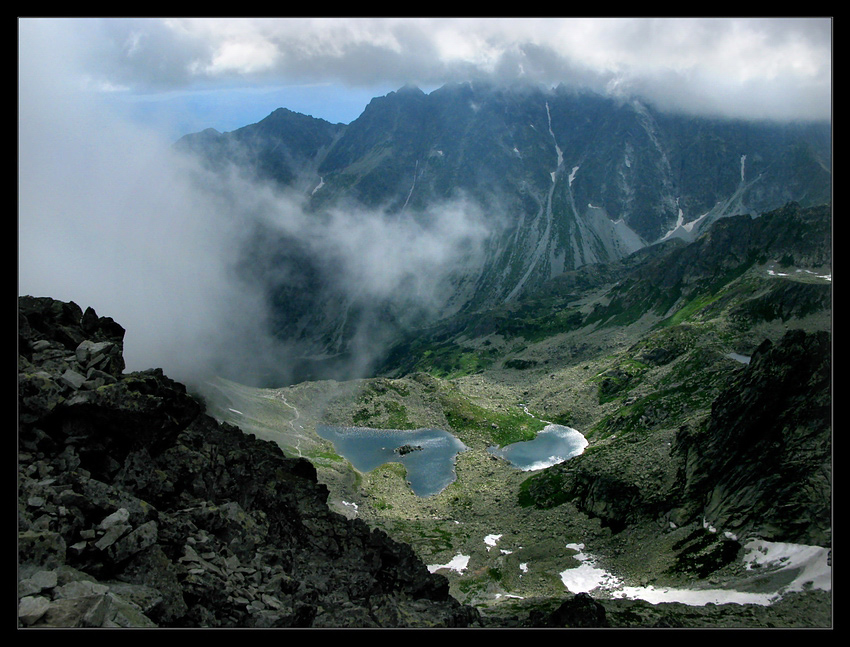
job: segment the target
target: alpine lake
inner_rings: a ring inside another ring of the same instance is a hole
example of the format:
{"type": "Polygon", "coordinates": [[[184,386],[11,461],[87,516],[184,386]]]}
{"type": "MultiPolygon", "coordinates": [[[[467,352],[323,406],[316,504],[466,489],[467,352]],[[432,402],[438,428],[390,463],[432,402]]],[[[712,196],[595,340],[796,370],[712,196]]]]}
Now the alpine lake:
{"type": "MultiPolygon", "coordinates": [[[[438,429],[394,430],[320,425],[315,428],[319,436],[333,443],[336,450],[360,472],[369,472],[386,463],[397,462],[405,466],[409,486],[418,497],[428,497],[439,493],[455,480],[455,459],[458,454],[468,450],[464,443],[448,432],[438,429]]],[[[503,448],[489,447],[490,453],[507,461],[516,469],[527,471],[542,469],[581,454],[588,443],[581,433],[569,427],[549,423],[533,440],[514,443],[503,448]]]]}

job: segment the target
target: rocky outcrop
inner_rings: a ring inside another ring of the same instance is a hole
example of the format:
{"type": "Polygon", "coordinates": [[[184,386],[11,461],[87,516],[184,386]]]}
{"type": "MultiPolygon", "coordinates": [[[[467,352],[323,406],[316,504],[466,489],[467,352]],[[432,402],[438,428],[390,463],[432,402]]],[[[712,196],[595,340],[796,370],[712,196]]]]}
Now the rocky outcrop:
{"type": "Polygon", "coordinates": [[[578,593],[562,603],[558,608],[549,613],[534,611],[529,614],[528,625],[537,628],[601,628],[610,627],[606,614],[606,608],[587,593],[578,593]]]}
{"type": "Polygon", "coordinates": [[[309,461],[285,457],[278,446],[208,417],[200,403],[158,369],[124,374],[123,328],[107,317],[47,298],[19,298],[18,591],[18,624],[27,627],[374,627],[468,626],[478,624],[478,613],[449,597],[447,579],[430,573],[409,548],[359,520],[349,520],[327,509],[327,491],[309,461]]]}
{"type": "Polygon", "coordinates": [[[826,331],[810,334],[792,329],[776,344],[765,340],[752,356],[750,364],[737,380],[714,401],[710,419],[704,427],[682,429],[678,435],[672,451],[684,461],[680,479],[684,507],[690,515],[700,514],[713,525],[735,533],[753,532],[767,539],[828,546],[831,541],[832,422],[831,359],[831,337],[826,331]]]}
{"type": "MultiPolygon", "coordinates": [[[[607,305],[598,304],[585,323],[603,322],[625,326],[649,312],[662,316],[698,297],[717,296],[723,288],[754,265],[777,259],[784,266],[803,268],[818,268],[832,265],[832,216],[831,205],[804,208],[794,202],[755,218],[745,215],[725,218],[715,223],[709,230],[690,245],[661,246],[653,254],[646,254],[646,263],[610,291],[607,305]]],[[[806,313],[829,303],[828,290],[820,286],[794,286],[789,288],[776,287],[773,294],[760,297],[736,311],[734,318],[748,320],[783,318],[806,313]]]]}
{"type": "MultiPolygon", "coordinates": [[[[660,431],[634,435],[626,441],[549,468],[524,482],[520,502],[546,509],[569,501],[616,532],[643,521],[671,521],[678,525],[705,523],[741,537],[753,535],[769,540],[824,546],[831,546],[831,429],[831,342],[829,332],[808,333],[793,329],[776,343],[765,341],[713,402],[708,420],[668,432],[671,446],[653,440],[660,431]]],[[[705,547],[695,541],[679,545],[681,560],[704,561],[705,547]]],[[[710,563],[691,570],[711,572],[709,566],[726,561],[731,548],[719,543],[711,548],[717,552],[710,563]]]]}

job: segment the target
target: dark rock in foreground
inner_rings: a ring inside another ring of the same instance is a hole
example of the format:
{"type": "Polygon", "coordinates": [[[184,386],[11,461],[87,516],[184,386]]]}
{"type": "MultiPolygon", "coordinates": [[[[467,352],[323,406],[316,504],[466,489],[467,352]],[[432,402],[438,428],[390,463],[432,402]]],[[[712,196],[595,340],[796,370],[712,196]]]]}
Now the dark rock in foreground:
{"type": "Polygon", "coordinates": [[[596,601],[587,593],[579,593],[562,603],[559,607],[549,614],[534,611],[530,615],[530,624],[535,627],[568,628],[604,628],[609,626],[605,607],[600,603],[596,601]]]}
{"type": "Polygon", "coordinates": [[[327,492],[309,461],[285,457],[278,447],[206,416],[200,403],[158,369],[123,374],[123,327],[91,310],[47,298],[19,298],[18,625],[32,627],[458,627],[478,625],[478,612],[450,598],[446,578],[430,573],[407,545],[395,542],[384,533],[331,512],[326,505],[327,492]]]}

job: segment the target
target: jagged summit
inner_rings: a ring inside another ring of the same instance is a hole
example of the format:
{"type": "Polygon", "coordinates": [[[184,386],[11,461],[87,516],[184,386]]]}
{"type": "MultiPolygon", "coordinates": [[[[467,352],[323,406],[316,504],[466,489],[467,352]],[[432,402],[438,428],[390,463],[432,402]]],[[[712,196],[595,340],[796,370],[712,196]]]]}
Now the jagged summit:
{"type": "Polygon", "coordinates": [[[410,83],[406,83],[400,88],[396,92],[396,94],[400,94],[425,95],[424,91],[421,90],[416,84],[410,83]]]}

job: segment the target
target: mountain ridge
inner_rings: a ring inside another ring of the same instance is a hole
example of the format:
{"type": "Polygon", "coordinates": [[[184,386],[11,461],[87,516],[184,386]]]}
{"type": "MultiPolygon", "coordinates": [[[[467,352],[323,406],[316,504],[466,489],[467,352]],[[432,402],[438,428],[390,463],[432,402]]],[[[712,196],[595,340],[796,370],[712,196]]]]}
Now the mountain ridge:
{"type": "MultiPolygon", "coordinates": [[[[282,323],[293,313],[303,315],[301,332],[324,335],[337,320],[306,317],[317,304],[342,313],[345,326],[376,315],[382,326],[354,328],[361,334],[396,328],[397,335],[380,338],[383,363],[372,365],[362,380],[324,379],[258,388],[221,379],[202,385],[197,401],[158,369],[124,374],[121,325],[88,309],[50,299],[19,298],[19,559],[19,623],[34,626],[63,623],[216,626],[717,626],[831,626],[831,588],[822,580],[788,587],[804,567],[774,564],[752,571],[752,550],[770,550],[769,542],[803,542],[819,568],[828,567],[832,542],[831,394],[832,206],[791,203],[757,215],[733,214],[706,224],[693,241],[673,236],[612,261],[582,264],[538,283],[528,269],[548,258],[543,237],[528,243],[535,254],[502,269],[530,279],[513,297],[470,301],[447,317],[394,319],[393,301],[359,302],[327,287],[327,270],[296,237],[258,237],[244,264],[258,281],[281,266],[301,270],[297,280],[278,292],[282,323]],[[446,428],[468,447],[456,459],[456,480],[440,493],[423,500],[411,493],[404,469],[390,464],[361,474],[314,432],[318,423],[379,429],[446,428]],[[492,454],[488,449],[529,439],[549,424],[575,426],[590,443],[580,456],[527,475],[492,454]],[[564,588],[586,566],[585,543],[598,566],[618,575],[630,590],[677,590],[704,595],[721,585],[717,604],[702,606],[622,600],[601,585],[591,596],[564,588]],[[723,604],[755,591],[779,597],[771,603],[723,604]],[[286,263],[263,265],[262,244],[286,263]],[[469,568],[456,571],[449,565],[464,555],[469,568]],[[443,575],[429,579],[424,564],[443,575]]],[[[539,230],[556,227],[545,205],[536,204],[539,230]]],[[[346,350],[328,335],[324,349],[346,350]]],[[[489,285],[483,273],[474,286],[489,285]]]]}
{"type": "MultiPolygon", "coordinates": [[[[795,201],[806,207],[829,202],[831,195],[830,124],[784,124],[696,118],[661,113],[637,101],[615,100],[566,88],[512,87],[457,83],[426,93],[410,87],[373,99],[359,117],[345,126],[278,110],[259,123],[216,137],[214,145],[203,144],[204,137],[186,136],[175,145],[219,166],[224,160],[282,191],[293,192],[307,213],[320,217],[331,211],[342,229],[352,217],[374,211],[378,222],[443,227],[437,215],[457,209],[486,232],[475,257],[448,270],[432,288],[440,303],[423,315],[434,321],[447,315],[512,301],[559,275],[586,265],[614,262],[644,248],[676,237],[692,243],[716,221],[742,213],[755,216],[795,201]],[[317,139],[310,144],[285,134],[296,123],[309,124],[317,139]]],[[[391,336],[408,325],[403,319],[412,304],[391,299],[358,303],[351,287],[331,291],[318,301],[291,300],[287,275],[296,286],[304,275],[329,285],[332,280],[311,267],[309,243],[289,235],[276,246],[290,248],[299,262],[247,253],[258,274],[266,277],[268,298],[274,305],[278,334],[291,339],[288,321],[306,316],[313,334],[313,355],[336,354],[354,345],[359,324],[380,336],[378,321],[392,322],[384,333],[391,336]],[[338,312],[320,313],[331,302],[347,304],[338,312]]],[[[429,271],[412,266],[403,271],[426,277],[429,271]]],[[[435,229],[437,235],[451,242],[452,231],[435,229]]],[[[264,240],[278,235],[272,230],[262,231],[264,240]]]]}
{"type": "Polygon", "coordinates": [[[203,404],[158,369],[123,373],[123,328],[108,317],[98,317],[94,310],[44,297],[19,297],[18,564],[18,627],[72,627],[227,627],[231,628],[473,626],[480,624],[477,612],[451,599],[444,576],[430,574],[409,548],[356,520],[347,520],[326,507],[327,491],[308,460],[286,457],[276,444],[264,441],[206,415],[203,404]]]}

